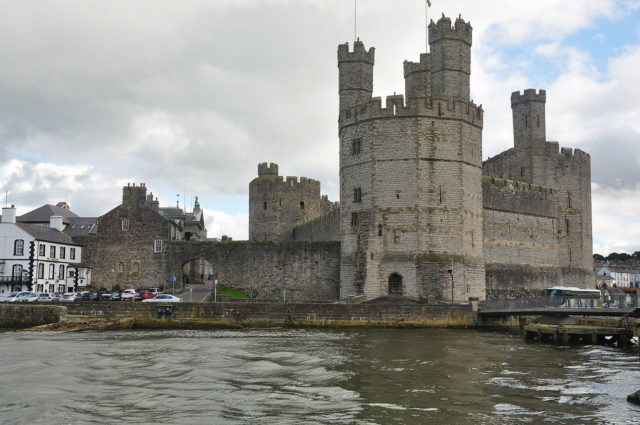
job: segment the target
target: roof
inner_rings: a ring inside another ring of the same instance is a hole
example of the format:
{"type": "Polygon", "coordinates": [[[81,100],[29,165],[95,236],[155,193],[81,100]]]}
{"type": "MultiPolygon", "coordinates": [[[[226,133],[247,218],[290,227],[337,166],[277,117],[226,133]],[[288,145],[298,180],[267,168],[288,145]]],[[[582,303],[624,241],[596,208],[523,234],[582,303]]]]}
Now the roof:
{"type": "Polygon", "coordinates": [[[47,204],[16,218],[16,221],[26,223],[48,223],[51,216],[63,216],[63,223],[69,223],[69,219],[72,218],[79,217],[69,209],[47,204]]]}
{"type": "Polygon", "coordinates": [[[97,222],[99,218],[91,217],[73,217],[69,218],[69,222],[68,226],[64,229],[64,233],[71,237],[87,235],[91,233],[94,228],[94,226],[97,222]]]}
{"type": "Polygon", "coordinates": [[[29,234],[37,240],[58,243],[72,245],[78,245],[66,234],[55,229],[47,228],[40,226],[24,223],[16,223],[16,225],[29,234]]]}

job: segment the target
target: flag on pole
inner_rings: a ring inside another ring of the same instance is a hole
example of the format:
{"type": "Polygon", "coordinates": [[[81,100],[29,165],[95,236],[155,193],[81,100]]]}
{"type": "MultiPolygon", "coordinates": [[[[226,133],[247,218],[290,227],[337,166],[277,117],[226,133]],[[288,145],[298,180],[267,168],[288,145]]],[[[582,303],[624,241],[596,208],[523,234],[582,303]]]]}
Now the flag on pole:
{"type": "Polygon", "coordinates": [[[432,5],[430,0],[426,0],[426,2],[428,6],[429,7],[433,6],[432,5]]]}

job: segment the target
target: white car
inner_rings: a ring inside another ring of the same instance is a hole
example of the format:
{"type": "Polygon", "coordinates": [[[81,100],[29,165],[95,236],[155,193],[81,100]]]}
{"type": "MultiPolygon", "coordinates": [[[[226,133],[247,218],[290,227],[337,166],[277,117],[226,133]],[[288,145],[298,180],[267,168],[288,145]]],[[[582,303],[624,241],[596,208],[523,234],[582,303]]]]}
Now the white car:
{"type": "Polygon", "coordinates": [[[14,298],[20,293],[18,292],[11,292],[6,294],[0,295],[0,302],[10,302],[8,301],[10,298],[14,298]]]}
{"type": "Polygon", "coordinates": [[[16,302],[37,302],[39,297],[38,294],[33,293],[29,292],[24,292],[26,293],[21,293],[24,295],[18,295],[16,298],[16,302]]]}
{"type": "Polygon", "coordinates": [[[155,297],[147,299],[142,300],[142,302],[182,302],[182,299],[169,294],[159,294],[155,296],[155,297]]]}
{"type": "Polygon", "coordinates": [[[121,300],[135,300],[137,293],[135,290],[136,289],[126,289],[122,292],[121,296],[121,300]]]}
{"type": "Polygon", "coordinates": [[[10,303],[22,301],[22,298],[27,297],[25,296],[31,295],[31,292],[14,292],[10,294],[9,295],[5,301],[10,303]]]}
{"type": "Polygon", "coordinates": [[[60,301],[65,302],[72,302],[80,300],[81,296],[79,293],[72,292],[68,292],[63,294],[60,300],[60,301]]]}
{"type": "Polygon", "coordinates": [[[57,302],[61,300],[61,298],[58,294],[52,293],[40,293],[36,301],[41,302],[57,302]]]}

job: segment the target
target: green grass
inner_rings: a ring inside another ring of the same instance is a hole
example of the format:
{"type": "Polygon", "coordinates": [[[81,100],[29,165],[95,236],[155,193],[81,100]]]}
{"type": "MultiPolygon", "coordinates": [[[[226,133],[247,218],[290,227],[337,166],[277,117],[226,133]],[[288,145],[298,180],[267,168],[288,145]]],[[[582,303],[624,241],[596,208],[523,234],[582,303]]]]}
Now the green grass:
{"type": "Polygon", "coordinates": [[[226,288],[219,291],[218,290],[218,295],[224,296],[228,296],[235,299],[246,299],[250,297],[247,294],[240,290],[232,288],[226,288]]]}

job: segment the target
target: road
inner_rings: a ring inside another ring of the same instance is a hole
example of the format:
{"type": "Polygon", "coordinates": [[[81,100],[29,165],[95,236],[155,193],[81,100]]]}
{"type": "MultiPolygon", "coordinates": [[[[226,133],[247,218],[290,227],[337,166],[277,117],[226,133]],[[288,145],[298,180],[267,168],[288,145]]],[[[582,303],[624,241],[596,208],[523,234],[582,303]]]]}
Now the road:
{"type": "Polygon", "coordinates": [[[190,297],[190,293],[189,288],[185,288],[184,292],[177,293],[176,296],[182,298],[184,302],[188,302],[191,300],[191,302],[201,302],[206,301],[211,294],[211,288],[194,288],[191,292],[191,299],[190,297]]]}

